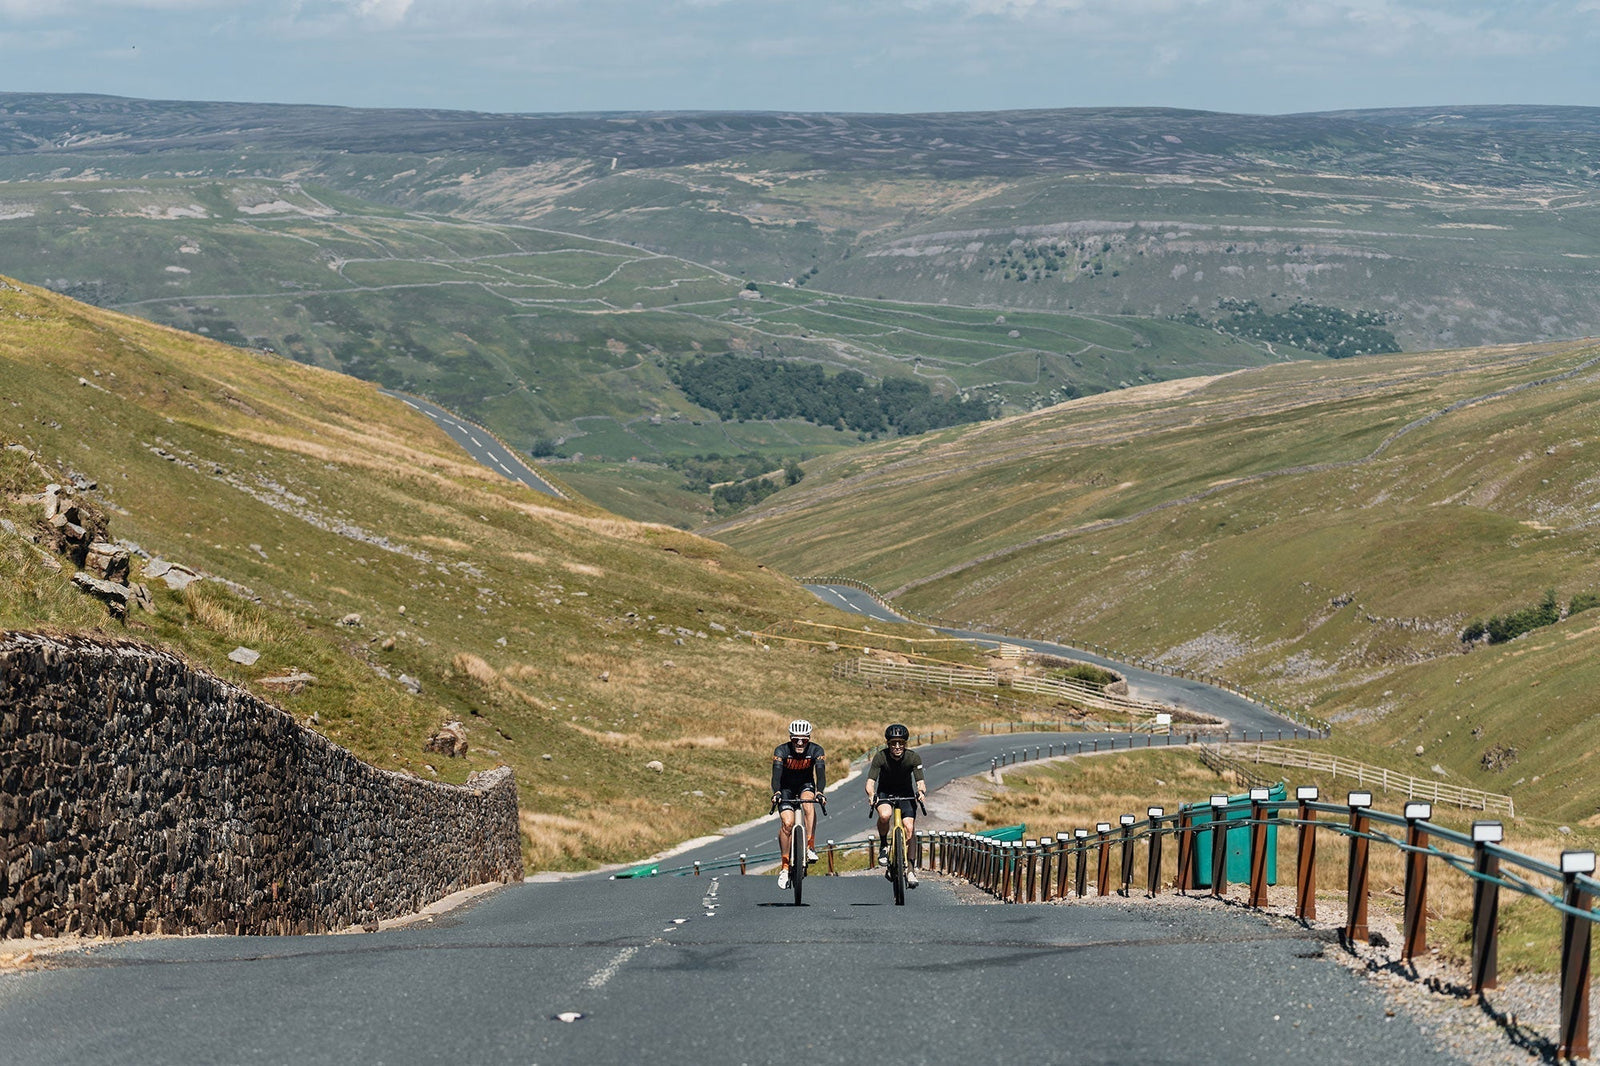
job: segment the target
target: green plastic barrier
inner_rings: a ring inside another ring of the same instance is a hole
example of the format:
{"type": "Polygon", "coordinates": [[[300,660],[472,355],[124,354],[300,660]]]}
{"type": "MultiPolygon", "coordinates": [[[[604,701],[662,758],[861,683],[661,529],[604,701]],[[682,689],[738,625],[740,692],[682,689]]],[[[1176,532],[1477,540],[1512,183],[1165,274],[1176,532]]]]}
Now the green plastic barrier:
{"type": "Polygon", "coordinates": [[[612,877],[620,879],[638,878],[656,876],[659,872],[659,863],[647,863],[627,870],[616,873],[612,877]]]}
{"type": "MultiPolygon", "coordinates": [[[[1250,878],[1250,811],[1248,805],[1228,810],[1226,819],[1229,824],[1223,831],[1226,849],[1225,872],[1229,884],[1247,883],[1250,878]]],[[[1213,859],[1212,842],[1217,833],[1211,829],[1203,829],[1195,834],[1195,873],[1198,887],[1210,888],[1212,883],[1213,859]]],[[[1267,835],[1266,870],[1268,884],[1277,884],[1277,839],[1278,825],[1268,825],[1267,835]]],[[[1208,804],[1192,804],[1193,823],[1197,828],[1212,823],[1212,812],[1208,804]]],[[[1287,787],[1282,781],[1270,787],[1268,800],[1277,803],[1287,798],[1287,787]]],[[[1249,794],[1229,796],[1230,804],[1248,803],[1249,794]]]]}
{"type": "Polygon", "coordinates": [[[974,835],[1004,842],[1018,841],[1024,838],[1026,831],[1026,823],[975,832],[974,835]]]}

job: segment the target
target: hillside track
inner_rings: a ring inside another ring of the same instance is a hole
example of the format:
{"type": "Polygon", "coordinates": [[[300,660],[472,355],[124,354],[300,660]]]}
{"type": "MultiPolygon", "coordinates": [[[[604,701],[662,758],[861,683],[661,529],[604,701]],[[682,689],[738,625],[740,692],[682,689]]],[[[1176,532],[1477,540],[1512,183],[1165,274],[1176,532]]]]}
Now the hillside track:
{"type": "Polygon", "coordinates": [[[1303,930],[1224,905],[962,905],[953,884],[931,874],[900,908],[881,877],[809,878],[805,905],[797,908],[771,877],[659,877],[641,881],[529,883],[508,887],[429,925],[362,935],[276,938],[196,937],[107,943],[55,957],[50,969],[0,978],[0,1043],[9,1061],[37,1064],[294,1063],[631,1063],[643,1056],[661,1065],[782,1061],[852,1064],[888,1052],[904,1063],[976,1061],[1207,1063],[1449,1063],[1409,1021],[1388,1014],[1377,990],[1324,954],[1330,947],[1303,930]]]}

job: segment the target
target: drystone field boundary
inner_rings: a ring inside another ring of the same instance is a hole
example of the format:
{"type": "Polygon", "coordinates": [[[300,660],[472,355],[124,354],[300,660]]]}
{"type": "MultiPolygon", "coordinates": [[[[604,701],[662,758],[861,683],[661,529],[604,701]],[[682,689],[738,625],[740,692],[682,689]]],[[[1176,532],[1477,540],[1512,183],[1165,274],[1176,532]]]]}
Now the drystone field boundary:
{"type": "Polygon", "coordinates": [[[0,636],[0,937],[143,933],[300,933],[326,931],[406,915],[467,886],[522,878],[515,781],[509,768],[496,768],[455,787],[377,769],[245,690],[189,666],[176,656],[137,643],[12,632],[0,636]]]}

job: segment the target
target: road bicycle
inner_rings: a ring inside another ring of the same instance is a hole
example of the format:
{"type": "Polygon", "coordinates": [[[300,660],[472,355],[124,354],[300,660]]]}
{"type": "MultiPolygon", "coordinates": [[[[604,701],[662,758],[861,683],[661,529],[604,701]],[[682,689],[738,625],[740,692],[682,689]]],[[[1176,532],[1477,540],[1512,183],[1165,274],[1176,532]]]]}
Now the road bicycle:
{"type": "Polygon", "coordinates": [[[891,804],[892,824],[887,848],[888,860],[886,875],[892,884],[895,905],[904,906],[907,883],[907,873],[912,858],[900,804],[906,801],[914,802],[924,816],[928,811],[920,799],[910,796],[874,796],[870,806],[870,813],[875,819],[878,805],[885,803],[891,804]]]}
{"type": "MultiPolygon", "coordinates": [[[[802,905],[802,885],[808,869],[808,836],[804,816],[798,811],[790,834],[789,863],[790,885],[795,906],[802,905]]],[[[816,804],[823,815],[827,814],[825,797],[816,796],[811,799],[774,799],[768,814],[776,812],[781,804],[792,804],[797,805],[816,804]]]]}

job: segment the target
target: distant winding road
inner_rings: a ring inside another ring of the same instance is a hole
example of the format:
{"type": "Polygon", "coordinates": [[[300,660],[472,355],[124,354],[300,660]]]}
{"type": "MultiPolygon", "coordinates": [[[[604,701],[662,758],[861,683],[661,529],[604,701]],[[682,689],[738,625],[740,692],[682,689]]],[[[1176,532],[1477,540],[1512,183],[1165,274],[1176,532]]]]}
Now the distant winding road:
{"type": "Polygon", "coordinates": [[[384,394],[400,400],[431,419],[468,452],[471,457],[482,465],[510,479],[555,497],[565,497],[562,493],[523,462],[517,454],[480,426],[466,421],[444,408],[415,396],[386,389],[379,389],[384,394]]]}

